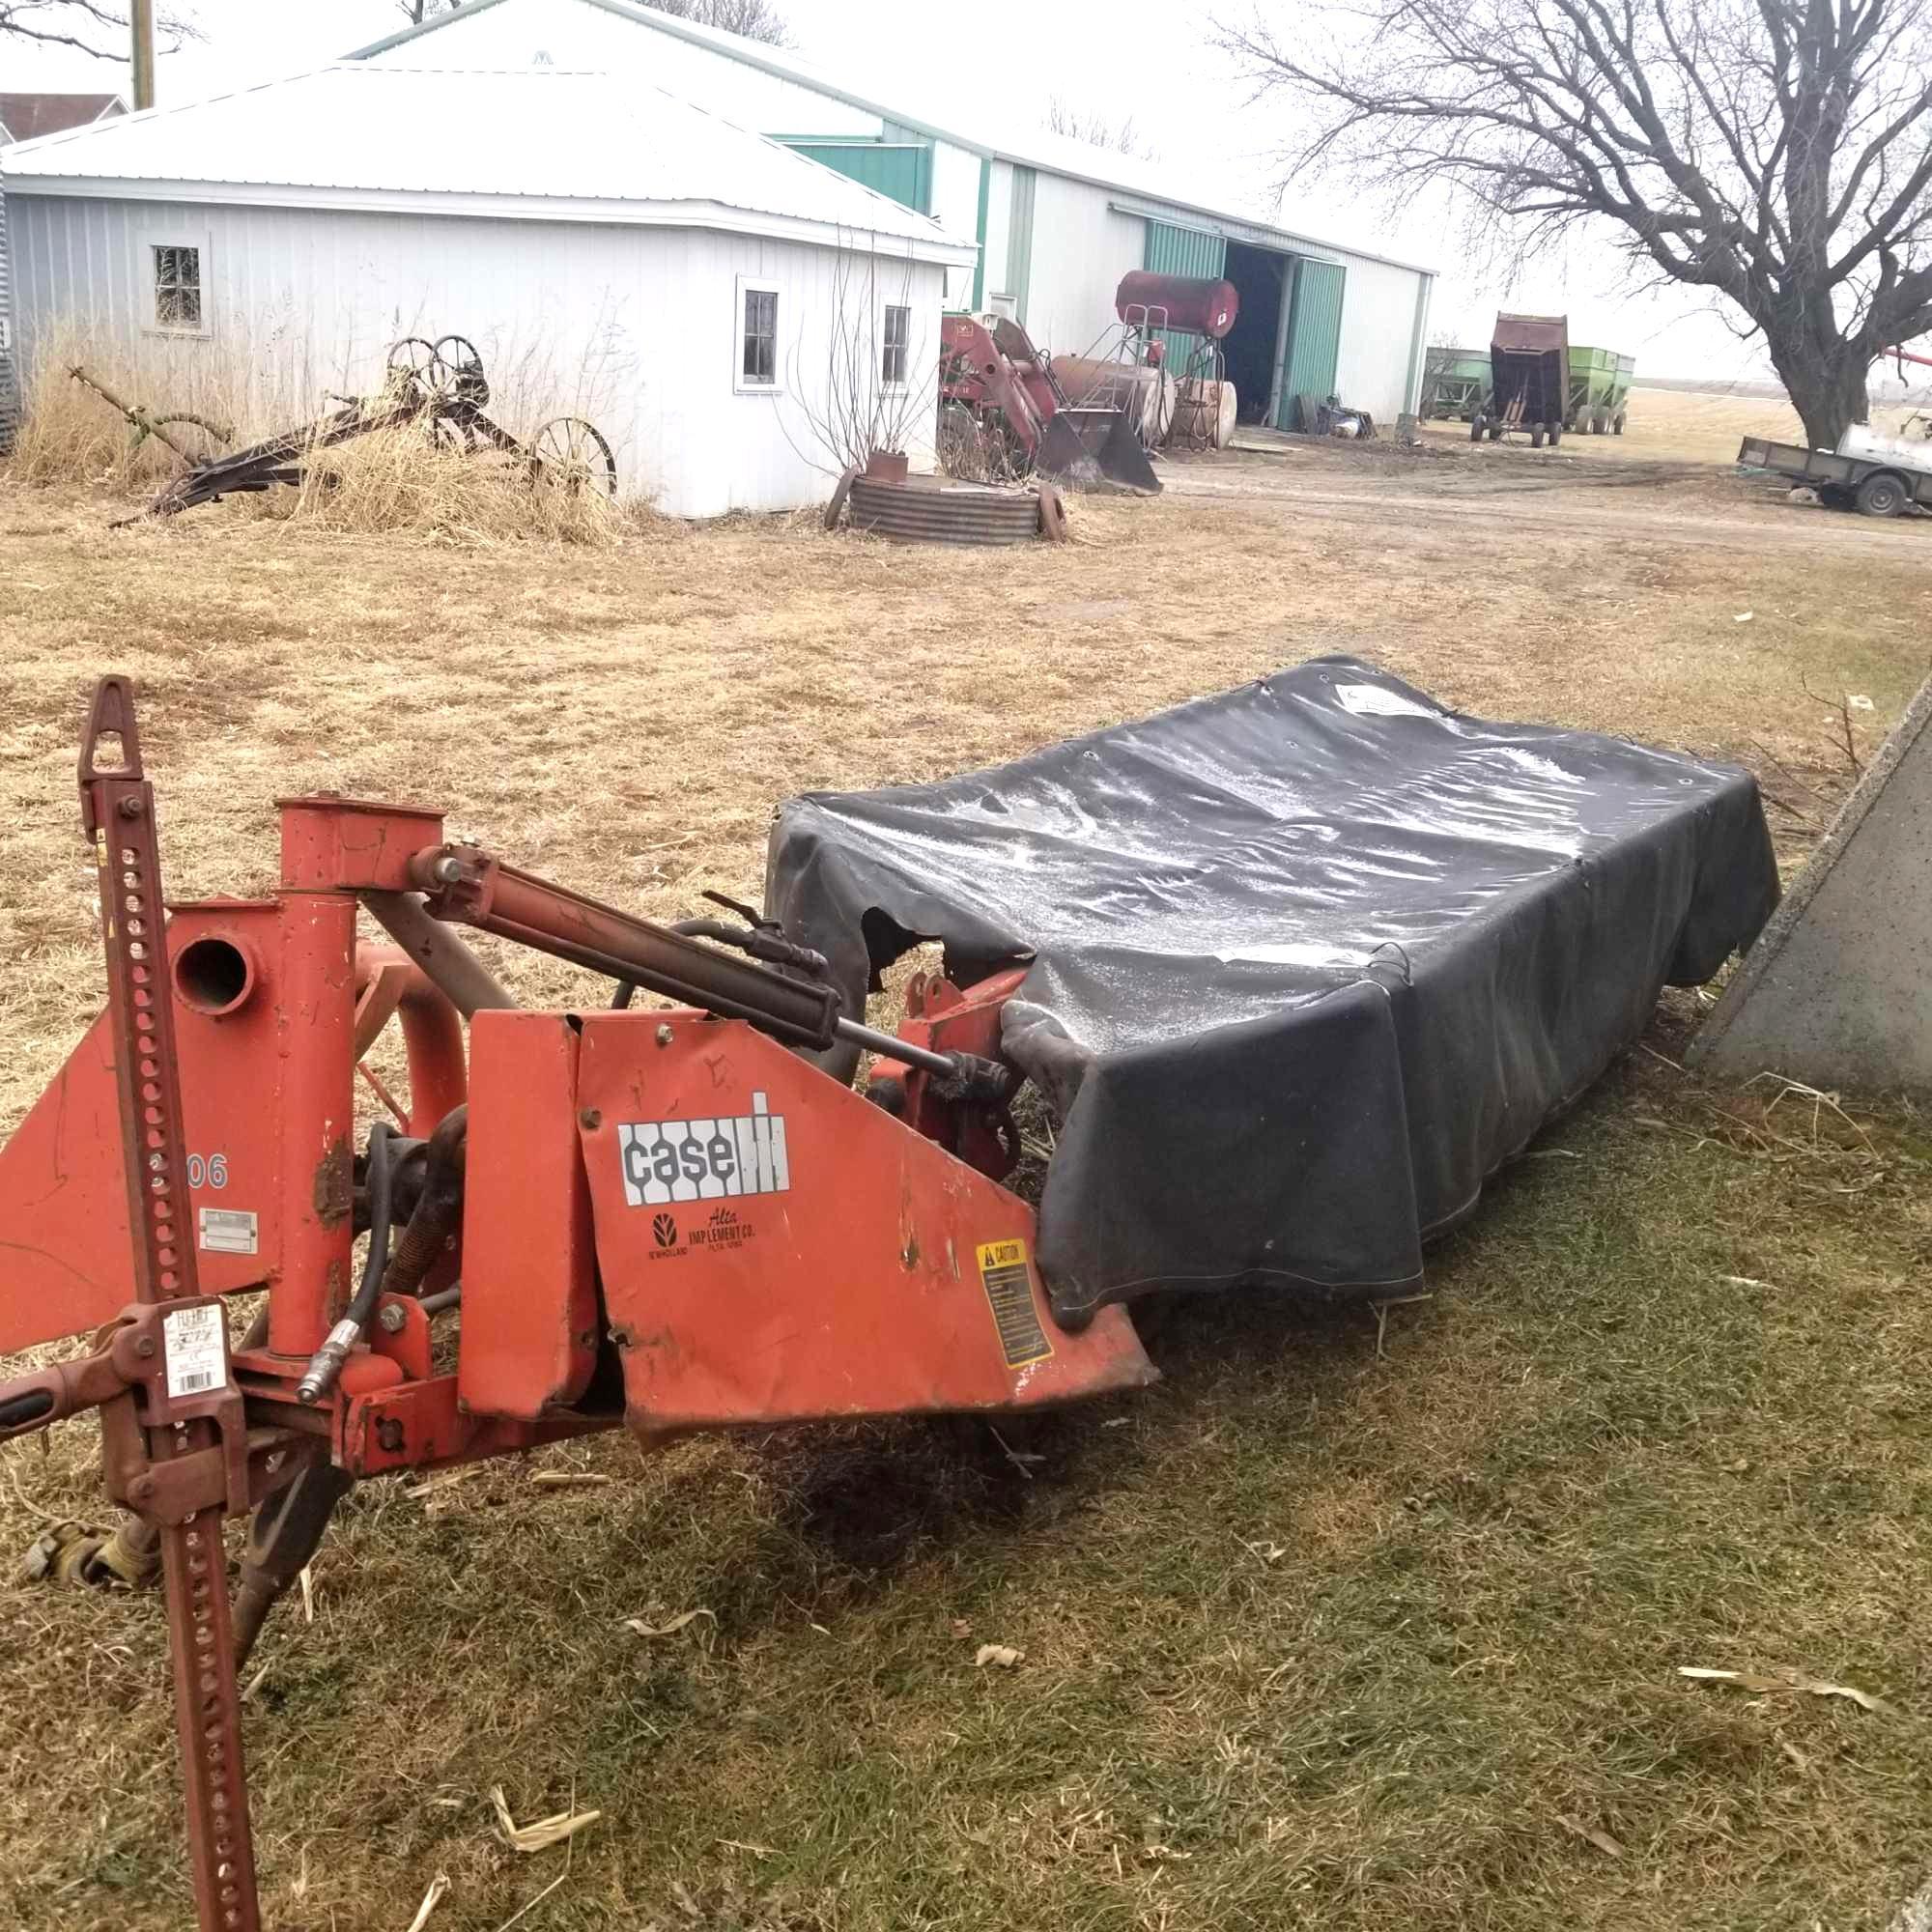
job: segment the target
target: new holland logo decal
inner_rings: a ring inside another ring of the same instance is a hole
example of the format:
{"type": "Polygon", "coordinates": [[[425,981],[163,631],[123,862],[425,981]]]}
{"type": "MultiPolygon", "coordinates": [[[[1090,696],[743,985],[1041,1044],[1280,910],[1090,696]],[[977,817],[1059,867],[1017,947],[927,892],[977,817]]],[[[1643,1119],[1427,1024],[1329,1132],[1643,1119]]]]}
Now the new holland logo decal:
{"type": "MultiPolygon", "coordinates": [[[[753,1092],[750,1115],[619,1124],[617,1140],[626,1203],[635,1208],[784,1192],[790,1189],[784,1116],[770,1114],[765,1093],[753,1092]]],[[[678,1238],[672,1222],[670,1242],[678,1238]]]]}

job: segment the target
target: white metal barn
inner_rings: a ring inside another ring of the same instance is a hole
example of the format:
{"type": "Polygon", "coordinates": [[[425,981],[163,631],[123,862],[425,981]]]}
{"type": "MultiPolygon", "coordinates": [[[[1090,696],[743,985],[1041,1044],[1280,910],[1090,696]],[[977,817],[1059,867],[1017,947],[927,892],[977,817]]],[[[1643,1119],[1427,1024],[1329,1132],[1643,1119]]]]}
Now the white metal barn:
{"type": "MultiPolygon", "coordinates": [[[[0,150],[37,135],[125,114],[128,108],[119,95],[42,93],[0,93],[0,150]]],[[[0,192],[0,456],[11,450],[17,422],[18,400],[4,191],[0,192]]]]}
{"type": "MultiPolygon", "coordinates": [[[[793,55],[622,0],[467,0],[467,4],[359,50],[354,58],[452,67],[600,69],[669,88],[934,215],[949,233],[975,238],[975,256],[949,275],[949,306],[1012,313],[1046,351],[1084,353],[1114,324],[1114,289],[1130,269],[1230,278],[1241,294],[1241,314],[1225,346],[1243,418],[1287,425],[1291,398],[1333,393],[1385,420],[1414,407],[1422,378],[1434,271],[1386,258],[1369,245],[1321,240],[1231,211],[1171,164],[1121,156],[1042,131],[1003,129],[976,104],[964,118],[853,92],[844,79],[793,55]]],[[[978,58],[969,34],[961,38],[961,68],[978,58]]]]}
{"type": "MultiPolygon", "coordinates": [[[[69,324],[120,359],[292,368],[302,412],[322,406],[325,389],[364,394],[380,385],[387,345],[398,336],[459,333],[477,344],[497,394],[491,410],[515,434],[565,412],[588,416],[613,444],[621,482],[675,516],[786,508],[824,499],[839,463],[814,440],[810,420],[830,412],[838,355],[863,344],[883,384],[931,382],[946,271],[974,258],[927,216],[652,85],[594,73],[442,71],[356,63],[21,144],[0,156],[12,233],[15,315],[25,358],[69,324]]],[[[933,407],[910,409],[907,452],[916,468],[931,468],[933,407]]],[[[870,381],[870,363],[842,380],[870,381]]]]}

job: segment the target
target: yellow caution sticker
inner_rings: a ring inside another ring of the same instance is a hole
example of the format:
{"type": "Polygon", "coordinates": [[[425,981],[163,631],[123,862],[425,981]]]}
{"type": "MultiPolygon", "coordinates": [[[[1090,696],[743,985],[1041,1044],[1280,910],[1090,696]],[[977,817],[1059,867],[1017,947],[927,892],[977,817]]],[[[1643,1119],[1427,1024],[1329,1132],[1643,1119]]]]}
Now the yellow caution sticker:
{"type": "Polygon", "coordinates": [[[1015,1368],[1052,1356],[1053,1350],[1037,1317],[1026,1241],[1011,1239],[979,1245],[977,1251],[979,1267],[1008,1368],[1015,1368]]]}

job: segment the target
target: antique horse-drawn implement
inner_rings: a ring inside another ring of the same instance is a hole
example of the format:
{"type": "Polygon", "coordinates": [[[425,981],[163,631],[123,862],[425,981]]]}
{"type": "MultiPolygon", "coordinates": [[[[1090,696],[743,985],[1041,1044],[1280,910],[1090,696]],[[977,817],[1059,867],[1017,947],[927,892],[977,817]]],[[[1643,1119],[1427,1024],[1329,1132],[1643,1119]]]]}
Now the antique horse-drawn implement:
{"type": "Polygon", "coordinates": [[[81,814],[99,876],[109,1002],[0,1156],[0,1353],[96,1330],[92,1352],[0,1382],[0,1439],[99,1408],[106,1487],[162,1556],[194,1879],[203,1932],[258,1927],[235,1666],[354,1481],[475,1461],[625,1424],[648,1446],[698,1430],[894,1413],[1009,1413],[1145,1385],[1153,1376],[1123,1303],[1152,1288],[1296,1284],[1381,1294],[1419,1272],[1421,1240],[1468,1211],[1486,1177],[1640,1032],[1663,980],[1699,980],[1755,932],[1776,894],[1767,833],[1747,776],[1615,740],[1462,718],[1367,665],[1334,658],[998,769],[919,787],[792,800],[773,831],[766,908],[659,926],[446,838],[440,810],[324,796],[283,800],[278,892],[163,906],[155,809],[126,681],[99,686],[80,755],[81,814]],[[582,1007],[528,1010],[458,935],[466,925],[596,975],[582,1007]],[[1019,1151],[1010,1105],[1029,1078],[1060,1128],[1038,1211],[1005,1184],[1019,1151]],[[915,980],[895,1037],[862,1022],[868,980],[920,937],[943,942],[946,973],[915,980]],[[357,1131],[357,1066],[394,1019],[408,1064],[406,1099],[366,1069],[386,1117],[357,1131]],[[267,1289],[251,1325],[232,1339],[221,1296],[267,1289]],[[222,1522],[251,1519],[231,1606],[222,1522]]]}
{"type": "Polygon", "coordinates": [[[190,465],[156,496],[143,515],[167,516],[232,494],[300,484],[305,469],[320,453],[372,432],[419,425],[441,445],[468,454],[495,448],[523,464],[531,484],[616,496],[615,459],[600,432],[582,418],[560,417],[548,421],[526,444],[485,413],[491,393],[479,354],[466,338],[448,334],[435,342],[406,337],[389,348],[384,384],[376,396],[339,398],[344,407],[316,421],[190,465]]]}

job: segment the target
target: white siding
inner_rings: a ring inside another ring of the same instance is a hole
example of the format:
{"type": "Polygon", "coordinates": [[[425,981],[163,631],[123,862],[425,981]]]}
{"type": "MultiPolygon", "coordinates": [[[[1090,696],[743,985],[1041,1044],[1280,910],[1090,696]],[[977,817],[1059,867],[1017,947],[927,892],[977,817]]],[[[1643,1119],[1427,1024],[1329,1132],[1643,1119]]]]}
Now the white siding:
{"type": "MultiPolygon", "coordinates": [[[[56,348],[64,327],[81,331],[89,358],[142,372],[144,400],[179,406],[211,384],[246,379],[240,413],[294,422],[326,407],[325,391],[366,392],[379,385],[387,344],[400,335],[460,333],[475,342],[494,385],[491,413],[514,434],[529,435],[548,417],[574,412],[595,421],[614,447],[623,488],[650,495],[667,513],[699,518],[734,509],[781,510],[825,499],[838,465],[814,446],[807,412],[825,413],[832,322],[838,301],[870,309],[869,259],[810,244],[699,231],[15,194],[9,198],[21,357],[56,348]],[[738,276],[767,277],[780,285],[782,396],[737,395],[738,276]],[[149,248],[156,241],[201,244],[207,336],[162,337],[153,333],[149,248]]],[[[912,295],[914,369],[936,367],[941,269],[895,259],[879,280],[912,295]]],[[[922,409],[908,453],[917,469],[932,468],[930,412],[922,409]]]]}
{"type": "Polygon", "coordinates": [[[1053,353],[1086,353],[1117,325],[1113,295],[1122,276],[1144,263],[1146,225],[1142,219],[1110,209],[1108,190],[1041,171],[1037,177],[1028,323],[1028,333],[1038,346],[1053,353]]]}
{"type": "Polygon", "coordinates": [[[539,61],[558,71],[633,73],[753,131],[769,133],[879,135],[881,118],[812,90],[577,0],[521,0],[450,22],[370,59],[398,67],[473,71],[526,69],[539,61]]]}
{"type": "Polygon", "coordinates": [[[1411,351],[1417,327],[1418,284],[1428,279],[1412,270],[1346,256],[1347,268],[1336,387],[1345,404],[1370,411],[1379,426],[1392,427],[1399,413],[1413,407],[1414,398],[1409,392],[1411,351]]]}
{"type": "MultiPolygon", "coordinates": [[[[997,159],[991,162],[984,252],[985,270],[982,306],[991,310],[996,296],[1014,293],[1008,286],[1009,248],[1010,230],[1013,172],[1012,163],[997,159]]],[[[972,234],[971,227],[953,232],[972,234]]]]}
{"type": "MultiPolygon", "coordinates": [[[[941,140],[934,143],[932,214],[946,234],[971,240],[977,236],[981,157],[976,153],[941,140]]],[[[948,305],[958,307],[971,305],[975,274],[972,267],[956,267],[949,270],[947,289],[948,305]]],[[[989,257],[988,274],[993,272],[992,263],[1002,258],[989,257]]]]}

